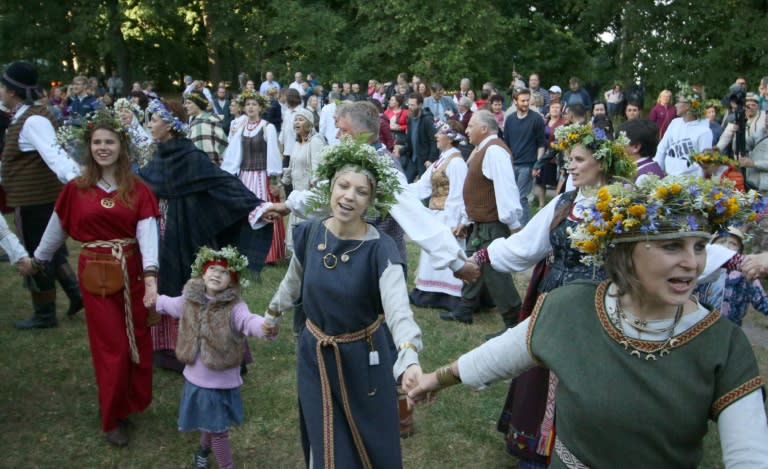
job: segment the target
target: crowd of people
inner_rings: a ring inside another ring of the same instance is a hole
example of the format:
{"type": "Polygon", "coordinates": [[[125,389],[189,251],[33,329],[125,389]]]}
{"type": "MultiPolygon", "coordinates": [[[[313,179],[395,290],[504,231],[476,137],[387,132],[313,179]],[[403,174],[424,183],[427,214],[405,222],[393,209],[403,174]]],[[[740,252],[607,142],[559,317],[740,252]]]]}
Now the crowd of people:
{"type": "Polygon", "coordinates": [[[662,92],[645,120],[641,96],[617,83],[598,97],[573,76],[565,93],[557,84],[542,89],[539,75],[516,76],[507,91],[486,82],[477,95],[466,77],[456,90],[403,73],[390,82],[332,83],[327,92],[313,74],[297,73],[286,87],[269,71],[260,85],[242,74],[236,87],[220,83],[212,93],[206,82],[186,75],[180,100],[160,100],[150,84],[125,93],[115,73],[102,91],[85,77],[74,77],[65,98],[60,88],[42,92],[33,65],[15,61],[0,77],[0,99],[9,117],[3,145],[2,178],[6,206],[14,210],[18,239],[2,219],[0,241],[32,292],[33,316],[15,323],[19,329],[56,327],[56,280],[70,299],[69,316],[84,308],[97,384],[102,429],[112,445],[129,444],[128,417],[152,403],[152,366],[180,370],[185,379],[178,420],[179,430],[201,432],[195,467],[207,467],[212,452],[221,468],[234,467],[228,429],[245,419],[239,389],[250,355],[246,335],[276,340],[283,313],[292,313],[297,347],[298,396],[304,456],[308,467],[401,467],[400,438],[413,434],[413,404],[432,402],[441,388],[461,382],[476,388],[513,377],[498,423],[508,450],[525,467],[615,467],[630,458],[638,467],[697,466],[708,419],[717,421],[726,467],[768,467],[768,430],[757,363],[740,327],[748,301],[768,315],[768,300],[757,278],[768,274],[764,193],[768,188],[768,76],[753,94],[740,76],[722,99],[705,100],[703,88],[683,83],[662,92]],[[486,336],[487,343],[431,374],[421,371],[422,335],[410,305],[436,308],[448,327],[472,324],[476,311],[493,305],[501,316],[501,331],[486,336]],[[263,315],[251,313],[239,294],[265,266],[289,258],[288,270],[263,315]],[[406,238],[422,249],[409,293],[406,238]],[[66,238],[82,243],[76,276],[67,263],[66,238]],[[519,294],[509,273],[533,270],[527,291],[519,294]]]}

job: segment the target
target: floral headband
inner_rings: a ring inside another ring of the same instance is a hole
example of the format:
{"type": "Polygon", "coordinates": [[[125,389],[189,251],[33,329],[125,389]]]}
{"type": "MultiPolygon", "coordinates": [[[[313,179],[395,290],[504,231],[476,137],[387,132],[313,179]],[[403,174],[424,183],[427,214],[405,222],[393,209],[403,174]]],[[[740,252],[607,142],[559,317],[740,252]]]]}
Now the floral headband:
{"type": "Polygon", "coordinates": [[[98,124],[104,124],[114,130],[123,140],[127,141],[128,134],[119,117],[115,111],[107,108],[101,108],[87,114],[82,118],[76,121],[67,121],[56,130],[56,144],[78,161],[82,161],[82,154],[91,137],[91,133],[98,124]]]}
{"type": "Polygon", "coordinates": [[[378,215],[385,216],[389,212],[389,208],[396,202],[396,194],[402,189],[395,169],[390,162],[390,158],[380,156],[372,146],[362,141],[356,141],[348,136],[343,138],[339,144],[326,147],[321,156],[322,161],[316,171],[317,179],[323,182],[314,186],[309,205],[313,210],[329,207],[332,188],[332,182],[339,171],[345,168],[350,168],[369,174],[373,179],[374,193],[366,216],[373,217],[378,215]]]}
{"type": "Polygon", "coordinates": [[[742,192],[735,189],[732,181],[724,180],[719,182],[691,176],[669,176],[663,179],[650,175],[637,185],[617,183],[601,187],[594,196],[577,205],[574,213],[582,219],[575,228],[567,230],[573,247],[584,253],[582,263],[601,266],[606,250],[618,243],[660,239],[673,239],[690,236],[697,236],[709,239],[712,233],[725,229],[729,226],[755,222],[766,206],[766,202],[757,191],[742,192]]]}
{"type": "Polygon", "coordinates": [[[214,250],[206,246],[202,246],[197,254],[193,264],[191,266],[191,273],[193,277],[201,277],[210,265],[219,265],[227,268],[230,273],[233,282],[239,282],[240,288],[245,288],[249,285],[249,281],[243,277],[248,271],[247,269],[249,262],[246,256],[239,253],[236,247],[229,246],[225,247],[220,250],[214,250]]]}
{"type": "Polygon", "coordinates": [[[587,124],[574,124],[566,126],[560,126],[555,131],[556,140],[551,144],[552,148],[559,151],[569,150],[579,143],[593,152],[593,158],[599,162],[604,173],[609,176],[625,178],[632,178],[637,170],[636,165],[624,148],[631,143],[623,131],[616,139],[610,140],[604,129],[587,124]]]}
{"type": "Polygon", "coordinates": [[[157,114],[163,122],[170,124],[172,129],[176,132],[180,134],[186,135],[187,133],[188,126],[177,117],[169,111],[167,107],[158,99],[152,99],[147,108],[148,112],[152,114],[157,114]]]}
{"type": "Polygon", "coordinates": [[[725,165],[733,167],[738,166],[738,161],[731,158],[726,155],[722,154],[716,149],[709,149],[701,152],[694,152],[690,155],[692,160],[701,165],[711,164],[718,165],[725,165]]]}
{"type": "Polygon", "coordinates": [[[259,105],[264,110],[268,104],[268,99],[264,96],[250,90],[244,90],[241,95],[237,99],[237,103],[241,108],[244,107],[247,100],[255,100],[259,105]]]}
{"type": "Polygon", "coordinates": [[[447,123],[441,120],[437,120],[434,125],[437,133],[448,136],[452,141],[460,143],[466,143],[466,137],[462,134],[458,132],[447,123]]]}
{"type": "Polygon", "coordinates": [[[693,87],[687,83],[682,82],[678,82],[678,86],[679,90],[677,95],[678,99],[682,99],[690,104],[689,112],[696,117],[700,117],[705,109],[702,93],[693,89],[693,87]]]}
{"type": "Polygon", "coordinates": [[[125,98],[119,98],[114,102],[113,108],[117,111],[124,109],[128,109],[137,114],[141,114],[141,108],[136,104],[132,102],[125,98]]]}

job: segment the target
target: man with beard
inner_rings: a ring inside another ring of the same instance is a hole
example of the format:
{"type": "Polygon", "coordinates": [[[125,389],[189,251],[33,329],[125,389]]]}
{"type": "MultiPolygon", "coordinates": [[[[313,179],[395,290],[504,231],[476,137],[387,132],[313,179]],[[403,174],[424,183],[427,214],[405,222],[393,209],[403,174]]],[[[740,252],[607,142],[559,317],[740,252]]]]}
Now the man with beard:
{"type": "Polygon", "coordinates": [[[405,146],[396,151],[409,183],[414,181],[417,176],[421,176],[426,169],[426,163],[436,161],[438,154],[435,140],[434,117],[429,108],[423,108],[423,96],[418,93],[412,93],[408,99],[408,128],[405,146]]]}

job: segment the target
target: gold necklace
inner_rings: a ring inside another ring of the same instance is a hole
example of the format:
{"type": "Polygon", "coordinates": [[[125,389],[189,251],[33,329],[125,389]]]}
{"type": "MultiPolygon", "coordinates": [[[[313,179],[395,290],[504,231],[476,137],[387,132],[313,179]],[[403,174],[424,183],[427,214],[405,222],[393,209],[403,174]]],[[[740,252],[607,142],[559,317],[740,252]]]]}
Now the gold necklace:
{"type": "MultiPolygon", "coordinates": [[[[675,347],[679,344],[679,340],[674,337],[674,330],[682,319],[683,305],[678,306],[672,325],[668,328],[663,328],[670,331],[666,340],[654,349],[642,349],[635,344],[642,344],[644,341],[633,339],[626,336],[621,318],[624,316],[620,301],[616,301],[616,318],[611,318],[614,325],[620,336],[619,344],[623,346],[628,352],[631,349],[630,355],[647,360],[657,360],[656,354],[662,357],[670,353],[671,349],[675,347]]],[[[627,322],[637,328],[635,325],[628,321],[627,322]]]]}
{"type": "MultiPolygon", "coordinates": [[[[112,209],[115,205],[115,199],[111,197],[105,197],[100,200],[101,206],[107,209],[112,209]]],[[[114,186],[108,182],[103,178],[99,179],[107,189],[104,191],[108,191],[114,186]]]]}
{"type": "MultiPolygon", "coordinates": [[[[364,238],[359,244],[352,249],[343,252],[339,258],[333,253],[331,252],[325,254],[322,258],[323,266],[330,271],[336,268],[339,259],[344,263],[348,262],[350,258],[349,254],[360,248],[366,240],[364,238]]],[[[327,247],[327,240],[328,228],[326,225],[325,228],[324,241],[317,245],[317,251],[323,252],[327,247]]]]}

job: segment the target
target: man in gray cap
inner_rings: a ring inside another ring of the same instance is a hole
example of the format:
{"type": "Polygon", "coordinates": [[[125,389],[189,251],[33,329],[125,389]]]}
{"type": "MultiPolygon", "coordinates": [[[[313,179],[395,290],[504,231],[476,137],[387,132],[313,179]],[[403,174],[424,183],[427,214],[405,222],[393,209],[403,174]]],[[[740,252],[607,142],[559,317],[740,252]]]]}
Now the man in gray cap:
{"type": "MultiPolygon", "coordinates": [[[[2,153],[3,157],[1,175],[9,206],[15,208],[19,235],[28,251],[34,252],[51,217],[56,200],[64,184],[79,175],[79,167],[55,143],[55,119],[45,107],[33,103],[41,96],[37,81],[37,71],[32,64],[24,62],[13,62],[0,78],[0,100],[10,113],[11,119],[2,153]]],[[[52,272],[40,271],[25,281],[31,293],[34,313],[30,319],[16,322],[15,326],[20,329],[48,328],[57,326],[55,306],[55,279],[59,280],[70,300],[69,316],[82,309],[82,302],[76,277],[68,264],[66,247],[62,247],[55,253],[50,266],[52,272]]]]}

